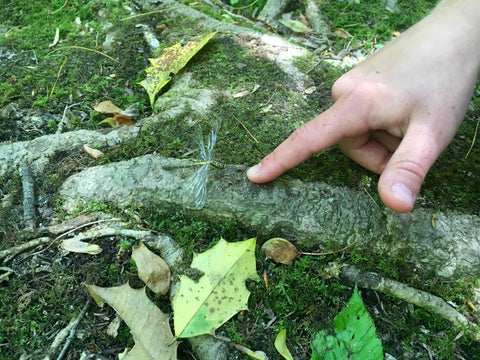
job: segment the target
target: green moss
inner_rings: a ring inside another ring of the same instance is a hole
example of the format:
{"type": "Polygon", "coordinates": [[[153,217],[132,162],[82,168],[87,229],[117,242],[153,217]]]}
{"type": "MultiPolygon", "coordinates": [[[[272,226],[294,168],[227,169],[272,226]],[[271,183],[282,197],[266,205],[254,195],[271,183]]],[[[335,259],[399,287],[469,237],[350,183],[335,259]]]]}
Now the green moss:
{"type": "Polygon", "coordinates": [[[135,81],[138,71],[145,67],[145,58],[137,58],[139,30],[135,28],[134,23],[118,22],[119,18],[124,16],[128,13],[115,1],[108,1],[99,6],[90,2],[76,1],[44,1],[21,1],[12,2],[7,5],[8,9],[0,14],[0,23],[11,28],[0,40],[0,44],[15,53],[5,70],[0,73],[0,87],[3,91],[0,100],[0,106],[13,100],[21,107],[29,107],[33,106],[53,111],[56,107],[59,112],[63,104],[75,102],[85,109],[105,98],[109,98],[122,108],[134,102],[145,102],[143,95],[135,81]],[[117,53],[109,54],[120,61],[115,62],[99,54],[102,50],[99,43],[104,40],[107,30],[103,27],[109,21],[118,23],[116,30],[122,33],[124,43],[117,53]],[[57,27],[60,32],[60,42],[54,48],[48,47],[52,43],[57,27]],[[125,89],[129,87],[140,91],[127,95],[125,89]]]}
{"type": "Polygon", "coordinates": [[[322,2],[321,8],[322,14],[330,20],[331,24],[334,29],[340,28],[349,32],[353,36],[353,41],[349,38],[342,41],[336,41],[335,47],[338,52],[349,43],[351,47],[360,45],[365,47],[369,52],[375,43],[379,43],[386,42],[392,39],[394,31],[403,32],[428,14],[433,7],[438,3],[438,0],[427,0],[399,1],[396,3],[397,11],[392,12],[386,9],[385,2],[370,0],[352,1],[340,0],[342,1],[328,0],[322,2]]]}

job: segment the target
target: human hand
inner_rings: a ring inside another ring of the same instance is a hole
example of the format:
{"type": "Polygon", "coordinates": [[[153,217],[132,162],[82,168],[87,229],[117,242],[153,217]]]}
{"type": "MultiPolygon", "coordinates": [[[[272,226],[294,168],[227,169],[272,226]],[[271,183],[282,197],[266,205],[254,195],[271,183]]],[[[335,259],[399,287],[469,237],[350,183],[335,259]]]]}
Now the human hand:
{"type": "Polygon", "coordinates": [[[479,13],[478,2],[466,1],[444,1],[430,15],[339,79],[333,86],[332,97],[335,102],[332,107],[295,131],[258,165],[248,170],[247,175],[252,182],[261,183],[270,181],[315,153],[319,152],[337,143],[345,154],[366,168],[380,174],[378,189],[382,201],[390,208],[399,212],[408,212],[412,209],[427,172],[446,146],[450,143],[466,112],[479,71],[480,48],[476,35],[480,18],[468,15],[474,10],[479,13]]]}

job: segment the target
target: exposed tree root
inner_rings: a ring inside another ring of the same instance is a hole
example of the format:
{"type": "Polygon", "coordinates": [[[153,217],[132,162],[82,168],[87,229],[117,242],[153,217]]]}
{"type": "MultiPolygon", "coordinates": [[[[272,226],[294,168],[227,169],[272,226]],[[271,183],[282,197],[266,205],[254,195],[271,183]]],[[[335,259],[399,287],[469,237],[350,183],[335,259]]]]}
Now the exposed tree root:
{"type": "Polygon", "coordinates": [[[472,322],[442,299],[424,291],[413,288],[399,282],[381,277],[377,274],[372,272],[364,272],[352,265],[345,265],[341,268],[340,277],[350,283],[355,283],[360,287],[379,291],[423,308],[433,313],[438,315],[447,320],[460,330],[468,328],[470,336],[477,341],[480,341],[480,326],[472,322]]]}

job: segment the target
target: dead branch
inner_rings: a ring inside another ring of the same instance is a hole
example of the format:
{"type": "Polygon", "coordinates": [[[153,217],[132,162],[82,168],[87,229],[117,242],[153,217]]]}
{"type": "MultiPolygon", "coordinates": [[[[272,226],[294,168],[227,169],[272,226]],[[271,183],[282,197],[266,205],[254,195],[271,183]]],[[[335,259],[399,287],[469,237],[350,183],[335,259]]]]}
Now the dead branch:
{"type": "MultiPolygon", "coordinates": [[[[75,335],[76,330],[81,320],[84,316],[90,304],[90,299],[88,299],[87,302],[78,316],[73,323],[71,327],[69,332],[69,336],[66,342],[57,358],[57,360],[61,360],[64,356],[65,355],[67,350],[75,335]]],[[[66,327],[70,327],[71,322],[70,324],[66,327]]]]}
{"type": "Polygon", "coordinates": [[[77,235],[72,238],[73,239],[80,241],[102,237],[109,236],[124,236],[134,238],[140,240],[147,238],[153,234],[149,231],[142,231],[129,229],[115,228],[108,227],[108,228],[93,229],[88,231],[86,231],[77,235]]]}
{"type": "Polygon", "coordinates": [[[475,341],[480,341],[480,326],[470,321],[462,314],[456,310],[441,298],[421,290],[413,288],[399,282],[378,276],[378,274],[371,272],[364,272],[352,265],[345,265],[341,268],[340,277],[350,283],[355,283],[360,287],[379,291],[423,308],[431,312],[440,316],[451,323],[456,327],[461,329],[466,327],[470,330],[470,334],[475,341]]]}
{"type": "Polygon", "coordinates": [[[32,229],[35,227],[35,223],[34,218],[35,218],[34,195],[34,185],[30,167],[27,163],[23,162],[20,166],[20,172],[23,191],[23,210],[25,224],[27,229],[32,229]]]}
{"type": "Polygon", "coordinates": [[[0,251],[0,260],[7,257],[13,257],[24,251],[38,246],[42,244],[47,243],[50,241],[50,237],[43,237],[35,239],[34,239],[26,243],[16,246],[10,248],[2,251],[0,251]]]}
{"type": "Polygon", "coordinates": [[[5,271],[5,273],[0,275],[0,282],[5,281],[3,280],[8,280],[9,275],[10,275],[15,272],[11,269],[7,267],[0,267],[0,271],[5,271]]]}

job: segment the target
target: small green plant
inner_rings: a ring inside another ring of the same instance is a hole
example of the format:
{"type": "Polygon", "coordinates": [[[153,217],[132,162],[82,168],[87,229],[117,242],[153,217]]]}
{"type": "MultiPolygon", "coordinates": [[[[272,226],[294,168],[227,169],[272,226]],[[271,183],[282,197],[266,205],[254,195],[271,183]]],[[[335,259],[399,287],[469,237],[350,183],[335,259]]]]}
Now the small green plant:
{"type": "Polygon", "coordinates": [[[131,249],[132,245],[132,244],[128,239],[124,238],[125,239],[120,240],[120,245],[119,243],[120,248],[125,249],[123,250],[127,250],[131,249]]]}
{"type": "Polygon", "coordinates": [[[325,330],[320,331],[310,345],[312,350],[312,355],[310,360],[330,360],[339,359],[372,360],[383,359],[383,349],[382,344],[375,333],[375,326],[363,303],[358,291],[357,286],[355,286],[354,292],[346,307],[335,317],[333,323],[336,336],[327,335],[325,330]]]}

